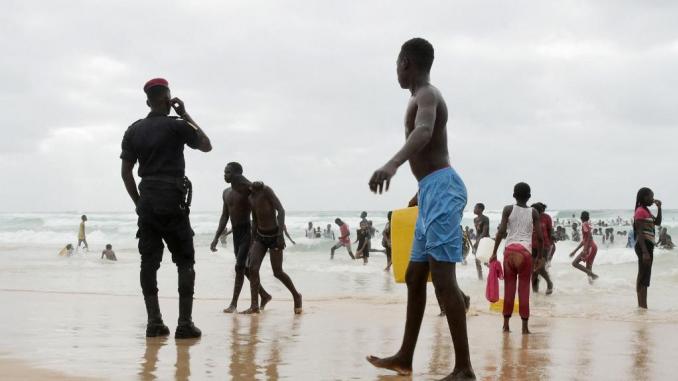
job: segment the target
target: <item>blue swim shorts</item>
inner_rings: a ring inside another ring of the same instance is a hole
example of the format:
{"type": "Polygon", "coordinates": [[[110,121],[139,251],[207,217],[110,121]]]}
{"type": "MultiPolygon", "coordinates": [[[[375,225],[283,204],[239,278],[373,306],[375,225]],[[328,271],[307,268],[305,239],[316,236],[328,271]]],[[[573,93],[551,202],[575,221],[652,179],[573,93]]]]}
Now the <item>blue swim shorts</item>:
{"type": "Polygon", "coordinates": [[[463,261],[462,249],[463,243],[462,231],[460,227],[464,209],[467,202],[467,190],[462,180],[454,169],[448,167],[436,171],[428,175],[419,182],[418,202],[419,208],[410,260],[412,262],[428,262],[430,256],[436,261],[457,263],[463,261]]]}

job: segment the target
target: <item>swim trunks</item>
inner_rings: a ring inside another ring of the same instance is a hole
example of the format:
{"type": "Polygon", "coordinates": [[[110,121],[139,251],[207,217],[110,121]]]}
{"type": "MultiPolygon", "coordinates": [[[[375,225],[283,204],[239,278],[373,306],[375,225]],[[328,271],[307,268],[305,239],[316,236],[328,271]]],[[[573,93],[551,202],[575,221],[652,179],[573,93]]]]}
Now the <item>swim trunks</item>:
{"type": "Polygon", "coordinates": [[[412,262],[428,262],[430,257],[437,261],[457,263],[463,261],[462,250],[463,243],[462,232],[460,226],[464,208],[467,202],[467,193],[465,185],[454,169],[448,167],[433,172],[422,179],[419,183],[418,201],[419,209],[415,230],[415,235],[410,260],[412,262]]]}
{"type": "Polygon", "coordinates": [[[248,222],[237,226],[233,226],[233,233],[234,251],[236,258],[236,264],[235,266],[236,270],[244,270],[246,267],[247,259],[251,242],[251,226],[248,222]]]}
{"type": "Polygon", "coordinates": [[[282,250],[286,247],[285,242],[282,231],[277,227],[274,231],[261,231],[257,229],[254,239],[263,245],[265,248],[275,250],[282,250]]]}
{"type": "Polygon", "coordinates": [[[648,264],[643,261],[643,256],[641,247],[639,242],[636,243],[635,248],[635,252],[638,258],[638,282],[640,286],[646,287],[650,287],[651,273],[653,261],[654,242],[645,239],[645,243],[649,256],[650,254],[650,260],[648,264]]]}

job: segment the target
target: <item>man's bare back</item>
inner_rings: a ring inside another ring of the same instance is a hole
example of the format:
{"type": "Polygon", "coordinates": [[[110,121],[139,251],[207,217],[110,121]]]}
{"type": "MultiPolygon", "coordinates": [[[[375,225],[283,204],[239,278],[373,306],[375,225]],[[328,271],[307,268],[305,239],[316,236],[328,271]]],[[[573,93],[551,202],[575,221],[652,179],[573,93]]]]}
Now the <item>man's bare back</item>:
{"type": "Polygon", "coordinates": [[[256,183],[252,185],[252,191],[249,197],[249,204],[251,208],[256,228],[263,231],[270,231],[276,229],[278,226],[276,209],[273,191],[267,186],[260,183],[256,183]]]}
{"type": "Polygon", "coordinates": [[[434,113],[435,117],[431,139],[425,147],[410,157],[409,162],[412,171],[417,180],[420,180],[429,174],[439,169],[450,166],[450,160],[448,151],[446,125],[448,117],[448,112],[446,104],[439,90],[432,85],[429,85],[419,88],[415,92],[409,100],[405,117],[405,123],[406,137],[409,137],[413,130],[415,129],[418,115],[420,108],[424,112],[434,113]]]}

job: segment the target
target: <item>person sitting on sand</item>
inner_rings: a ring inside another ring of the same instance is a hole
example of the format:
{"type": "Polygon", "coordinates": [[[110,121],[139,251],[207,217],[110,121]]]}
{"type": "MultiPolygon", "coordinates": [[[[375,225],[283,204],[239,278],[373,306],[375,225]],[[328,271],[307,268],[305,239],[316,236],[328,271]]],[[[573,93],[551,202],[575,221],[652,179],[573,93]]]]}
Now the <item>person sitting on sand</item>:
{"type": "Polygon", "coordinates": [[[291,279],[283,270],[283,251],[285,247],[285,235],[293,243],[295,242],[290,238],[285,225],[285,211],[279,199],[270,187],[260,182],[250,183],[243,175],[235,175],[231,182],[233,187],[247,186],[249,190],[249,202],[252,213],[252,243],[250,247],[248,262],[248,270],[250,282],[251,300],[251,307],[241,314],[258,314],[260,310],[259,302],[260,284],[260,268],[265,255],[270,251],[270,263],[275,277],[286,286],[292,295],[294,303],[294,313],[299,315],[302,311],[302,296],[296,289],[291,279]]]}
{"type": "Polygon", "coordinates": [[[337,249],[341,247],[345,247],[346,248],[351,259],[356,259],[352,252],[350,234],[349,226],[339,218],[335,218],[335,223],[339,226],[340,230],[340,235],[338,239],[339,242],[331,248],[331,256],[330,260],[334,258],[334,254],[337,249]]]}
{"type": "Polygon", "coordinates": [[[662,228],[660,234],[659,239],[657,243],[657,246],[662,248],[665,249],[672,250],[675,246],[673,242],[672,241],[672,237],[667,232],[667,228],[662,228]]]}
{"type": "Polygon", "coordinates": [[[655,241],[655,226],[661,226],[662,220],[662,205],[661,201],[654,199],[654,192],[649,188],[643,187],[637,193],[634,216],[634,226],[636,241],[635,252],[638,258],[638,274],[636,280],[637,299],[639,308],[647,309],[647,290],[650,285],[651,274],[655,241]],[[658,211],[656,217],[649,211],[649,207],[654,204],[657,206],[658,211]]]}
{"type": "Polygon", "coordinates": [[[516,205],[506,205],[503,210],[501,222],[495,240],[495,245],[489,262],[497,261],[497,252],[501,241],[505,236],[507,241],[504,253],[504,297],[503,314],[504,318],[503,331],[510,332],[509,321],[513,313],[516,288],[516,283],[519,297],[519,311],[522,321],[522,334],[530,334],[528,323],[530,312],[529,304],[530,294],[530,286],[532,275],[532,252],[533,233],[536,233],[536,243],[543,246],[543,237],[539,213],[536,209],[527,206],[527,202],[531,196],[531,189],[527,183],[522,182],[515,185],[513,195],[516,201],[516,205]]]}
{"type": "Polygon", "coordinates": [[[113,261],[117,261],[117,259],[115,253],[112,249],[112,245],[108,243],[105,247],[105,250],[103,250],[101,255],[101,259],[105,259],[113,261]]]}
{"type": "Polygon", "coordinates": [[[572,261],[572,266],[587,274],[589,278],[589,283],[592,283],[599,276],[592,272],[593,263],[598,249],[592,235],[592,228],[589,219],[589,214],[586,210],[581,213],[583,239],[570,255],[573,258],[578,250],[583,247],[582,252],[572,261]],[[581,265],[581,262],[585,262],[586,266],[581,265]]]}
{"type": "Polygon", "coordinates": [[[59,251],[58,255],[61,256],[69,256],[69,257],[73,255],[74,249],[72,245],[72,244],[69,243],[63,248],[59,251]]]}
{"type": "Polygon", "coordinates": [[[79,251],[81,244],[84,244],[84,248],[87,252],[88,250],[88,244],[86,239],[85,226],[85,222],[88,220],[86,215],[82,215],[81,218],[81,222],[79,228],[78,239],[77,248],[79,251]]]}

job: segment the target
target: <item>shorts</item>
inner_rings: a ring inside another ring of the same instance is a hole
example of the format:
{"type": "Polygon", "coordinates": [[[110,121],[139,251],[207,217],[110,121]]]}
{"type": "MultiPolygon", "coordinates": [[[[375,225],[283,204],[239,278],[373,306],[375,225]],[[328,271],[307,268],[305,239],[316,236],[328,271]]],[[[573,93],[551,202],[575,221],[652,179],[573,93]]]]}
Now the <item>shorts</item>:
{"type": "Polygon", "coordinates": [[[580,263],[581,261],[585,262],[586,266],[588,267],[592,267],[594,261],[597,253],[597,245],[593,244],[589,247],[588,253],[585,253],[580,259],[580,263]]]}
{"type": "Polygon", "coordinates": [[[463,211],[467,202],[467,193],[465,185],[459,176],[452,168],[448,167],[434,172],[428,175],[419,182],[418,202],[419,208],[410,260],[412,262],[428,262],[430,257],[437,261],[457,263],[463,261],[462,249],[463,245],[463,236],[460,228],[463,211]]]}
{"type": "Polygon", "coordinates": [[[232,227],[233,234],[234,250],[236,259],[236,263],[235,267],[236,271],[243,270],[246,268],[247,260],[251,243],[251,225],[248,223],[247,223],[232,227]]]}
{"type": "Polygon", "coordinates": [[[277,250],[282,250],[286,247],[284,238],[283,233],[278,227],[274,230],[269,232],[257,230],[255,234],[254,240],[262,244],[266,249],[277,250]]]}
{"type": "Polygon", "coordinates": [[[635,252],[638,258],[638,285],[645,287],[650,287],[651,274],[653,259],[654,243],[651,241],[645,240],[646,247],[650,256],[650,262],[646,264],[643,260],[642,250],[639,243],[637,241],[635,247],[635,252]]]}

